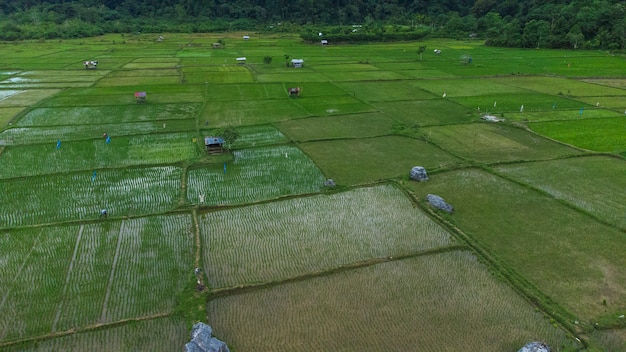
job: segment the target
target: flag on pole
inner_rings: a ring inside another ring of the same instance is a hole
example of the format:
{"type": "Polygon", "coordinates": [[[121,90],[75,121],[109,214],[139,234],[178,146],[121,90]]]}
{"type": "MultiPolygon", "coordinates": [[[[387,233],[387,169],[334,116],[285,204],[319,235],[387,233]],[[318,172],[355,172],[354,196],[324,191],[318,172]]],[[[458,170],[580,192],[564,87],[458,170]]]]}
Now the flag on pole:
{"type": "Polygon", "coordinates": [[[94,170],[93,173],[92,178],[92,182],[94,182],[96,178],[97,174],[96,170],[94,170]]]}
{"type": "Polygon", "coordinates": [[[226,174],[227,166],[226,162],[225,164],[224,162],[223,170],[224,174],[226,174]]]}
{"type": "Polygon", "coordinates": [[[57,149],[60,149],[61,145],[61,141],[59,140],[58,139],[56,146],[57,149]]]}
{"type": "Polygon", "coordinates": [[[111,140],[109,135],[108,137],[107,135],[106,140],[106,144],[109,144],[111,140]]]}
{"type": "Polygon", "coordinates": [[[584,110],[584,108],[581,108],[579,111],[579,115],[582,115],[584,110]]]}

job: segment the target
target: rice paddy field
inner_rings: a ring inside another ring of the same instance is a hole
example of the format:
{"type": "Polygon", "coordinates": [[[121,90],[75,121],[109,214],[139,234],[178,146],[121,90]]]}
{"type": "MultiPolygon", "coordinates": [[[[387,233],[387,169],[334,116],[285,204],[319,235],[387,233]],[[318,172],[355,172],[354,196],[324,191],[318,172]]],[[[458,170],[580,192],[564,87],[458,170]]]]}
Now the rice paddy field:
{"type": "Polygon", "coordinates": [[[77,351],[180,350],[189,339],[192,324],[205,321],[232,351],[517,351],[529,341],[542,341],[556,351],[626,351],[626,202],[626,57],[599,51],[527,50],[485,47],[480,41],[428,40],[417,42],[318,45],[303,42],[294,33],[207,33],[203,34],[114,34],[75,40],[0,43],[0,351],[77,351]],[[203,140],[228,128],[236,132],[221,154],[208,153],[203,140]],[[430,193],[441,197],[455,209],[450,214],[425,201],[430,193]],[[430,180],[418,183],[408,176],[413,166],[425,166],[430,180]],[[290,67],[284,56],[304,60],[304,68],[290,67]],[[84,60],[98,60],[98,69],[84,69],[84,60]],[[136,92],[146,92],[145,102],[135,98],[136,92]],[[287,92],[300,87],[299,97],[287,92]],[[416,50],[426,44],[422,58],[416,50]],[[226,46],[212,48],[219,39],[226,46]]]}

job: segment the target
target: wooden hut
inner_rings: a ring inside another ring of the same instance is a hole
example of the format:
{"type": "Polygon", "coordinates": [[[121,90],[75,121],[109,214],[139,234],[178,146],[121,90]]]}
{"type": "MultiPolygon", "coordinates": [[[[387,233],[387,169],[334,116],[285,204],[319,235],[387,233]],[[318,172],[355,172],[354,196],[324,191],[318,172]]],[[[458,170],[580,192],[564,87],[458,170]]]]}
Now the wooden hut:
{"type": "Polygon", "coordinates": [[[210,154],[219,154],[223,153],[223,146],[225,141],[222,137],[208,136],[204,138],[206,151],[210,154]]]}
{"type": "Polygon", "coordinates": [[[292,87],[288,88],[289,97],[298,97],[300,95],[301,89],[300,87],[292,87]]]}
{"type": "Polygon", "coordinates": [[[304,60],[302,59],[292,59],[291,62],[293,67],[296,68],[302,68],[304,65],[304,60]]]}
{"type": "Polygon", "coordinates": [[[134,95],[137,103],[145,103],[146,101],[146,92],[135,92],[134,95]]]}

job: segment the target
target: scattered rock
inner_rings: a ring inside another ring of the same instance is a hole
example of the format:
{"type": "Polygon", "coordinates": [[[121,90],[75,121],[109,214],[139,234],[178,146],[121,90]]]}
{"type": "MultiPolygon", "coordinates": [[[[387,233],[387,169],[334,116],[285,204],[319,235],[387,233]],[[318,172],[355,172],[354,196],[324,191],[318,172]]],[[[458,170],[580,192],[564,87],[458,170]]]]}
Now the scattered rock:
{"type": "Polygon", "coordinates": [[[332,179],[328,179],[324,182],[324,186],[333,188],[334,186],[335,188],[336,184],[334,180],[332,179]]]}
{"type": "Polygon", "coordinates": [[[222,341],[212,337],[212,328],[204,323],[200,322],[193,325],[191,336],[191,341],[185,344],[184,352],[230,352],[226,344],[222,341]]]}
{"type": "Polygon", "coordinates": [[[491,122],[499,122],[504,120],[495,116],[491,115],[483,115],[481,118],[484,120],[491,122]]]}
{"type": "Polygon", "coordinates": [[[454,209],[450,204],[446,203],[444,199],[439,196],[430,194],[428,194],[426,198],[429,203],[430,204],[434,207],[441,210],[445,211],[449,213],[453,213],[454,209]]]}
{"type": "Polygon", "coordinates": [[[411,169],[410,174],[410,178],[413,180],[422,182],[423,181],[428,181],[429,179],[425,168],[420,166],[416,166],[411,169]]]}
{"type": "Polygon", "coordinates": [[[519,350],[518,352],[551,352],[550,348],[546,344],[539,342],[532,342],[528,343],[519,350]]]}

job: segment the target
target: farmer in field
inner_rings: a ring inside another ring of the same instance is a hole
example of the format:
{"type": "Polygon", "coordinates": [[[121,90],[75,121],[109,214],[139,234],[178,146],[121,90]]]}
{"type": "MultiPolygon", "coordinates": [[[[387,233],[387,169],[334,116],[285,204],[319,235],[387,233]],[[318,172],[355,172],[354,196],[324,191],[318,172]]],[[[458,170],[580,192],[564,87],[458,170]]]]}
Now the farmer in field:
{"type": "Polygon", "coordinates": [[[100,212],[100,218],[104,217],[105,218],[109,217],[108,216],[107,210],[106,209],[102,209],[100,212]]]}

